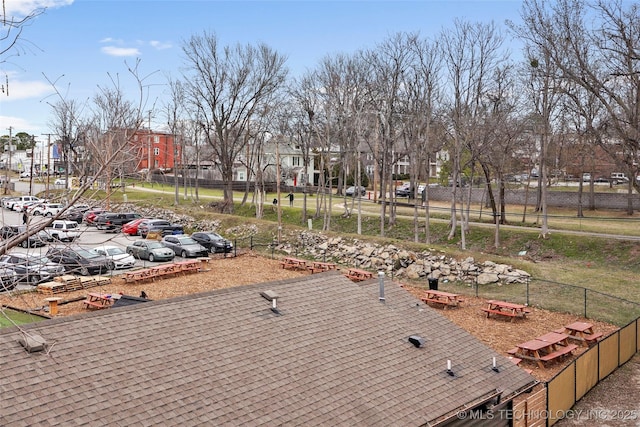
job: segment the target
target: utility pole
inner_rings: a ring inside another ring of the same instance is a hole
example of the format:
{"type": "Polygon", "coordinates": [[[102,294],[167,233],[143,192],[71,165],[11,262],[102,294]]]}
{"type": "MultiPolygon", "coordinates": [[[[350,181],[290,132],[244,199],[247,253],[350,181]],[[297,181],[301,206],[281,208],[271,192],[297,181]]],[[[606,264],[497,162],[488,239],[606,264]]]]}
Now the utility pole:
{"type": "Polygon", "coordinates": [[[41,134],[48,137],[47,144],[47,157],[46,178],[46,196],[44,196],[48,199],[50,195],[50,177],[51,171],[50,162],[51,140],[51,136],[54,134],[41,134]]]}
{"type": "Polygon", "coordinates": [[[5,166],[5,172],[4,191],[4,195],[8,194],[9,182],[9,172],[11,168],[11,155],[12,133],[12,129],[11,125],[8,129],[9,131],[8,152],[8,162],[5,166]]]}
{"type": "Polygon", "coordinates": [[[29,194],[32,195],[33,193],[33,186],[34,164],[34,149],[36,144],[35,140],[35,136],[31,136],[32,141],[31,152],[30,172],[29,181],[29,194]]]}

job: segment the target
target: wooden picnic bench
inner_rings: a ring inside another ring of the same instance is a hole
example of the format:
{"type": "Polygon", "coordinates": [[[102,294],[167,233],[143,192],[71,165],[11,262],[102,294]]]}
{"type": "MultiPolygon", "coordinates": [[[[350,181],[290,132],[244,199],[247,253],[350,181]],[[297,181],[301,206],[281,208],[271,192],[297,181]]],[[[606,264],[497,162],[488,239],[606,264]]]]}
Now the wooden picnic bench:
{"type": "Polygon", "coordinates": [[[135,282],[139,282],[151,279],[154,280],[157,275],[157,271],[153,268],[146,268],[148,269],[143,269],[131,271],[125,273],[125,283],[135,282]]]}
{"type": "Polygon", "coordinates": [[[311,263],[313,264],[307,266],[307,268],[312,274],[314,273],[323,272],[337,269],[337,265],[334,263],[332,263],[315,261],[311,263]]]}
{"type": "Polygon", "coordinates": [[[90,308],[103,309],[111,307],[113,303],[113,299],[110,295],[106,295],[95,293],[89,293],[86,300],[82,301],[86,308],[90,308]]]}
{"type": "Polygon", "coordinates": [[[289,257],[284,257],[280,263],[281,267],[284,269],[298,270],[299,269],[306,270],[307,266],[306,268],[307,261],[305,260],[289,257]]]}
{"type": "Polygon", "coordinates": [[[367,271],[354,268],[349,268],[345,276],[351,280],[355,282],[357,282],[370,279],[373,277],[373,273],[367,271]]]}
{"type": "Polygon", "coordinates": [[[491,314],[501,316],[508,317],[512,320],[517,317],[526,318],[527,314],[531,313],[531,310],[524,305],[512,303],[504,301],[488,300],[487,302],[487,306],[480,309],[486,313],[488,319],[491,314]]]}
{"type": "Polygon", "coordinates": [[[536,362],[540,368],[544,367],[543,362],[550,362],[561,358],[572,353],[577,348],[576,344],[567,344],[568,335],[559,333],[553,331],[529,341],[519,344],[514,348],[506,352],[515,357],[536,362]]]}
{"type": "Polygon", "coordinates": [[[451,307],[457,307],[464,301],[459,294],[450,293],[436,290],[425,290],[425,295],[421,300],[427,304],[435,304],[444,308],[451,307]]]}
{"type": "Polygon", "coordinates": [[[569,337],[571,339],[581,342],[588,346],[595,344],[603,335],[603,333],[593,331],[593,324],[586,322],[582,322],[578,321],[565,326],[562,328],[556,330],[555,332],[566,333],[569,337]]]}

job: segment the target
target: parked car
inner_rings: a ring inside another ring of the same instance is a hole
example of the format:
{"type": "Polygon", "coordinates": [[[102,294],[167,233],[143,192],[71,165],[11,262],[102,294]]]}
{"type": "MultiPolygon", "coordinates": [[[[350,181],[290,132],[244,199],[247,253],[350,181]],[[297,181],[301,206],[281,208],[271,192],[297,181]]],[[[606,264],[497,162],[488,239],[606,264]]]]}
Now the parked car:
{"type": "Polygon", "coordinates": [[[44,202],[46,201],[35,196],[20,196],[10,201],[7,207],[12,210],[20,212],[25,204],[25,203],[32,202],[36,203],[40,202],[44,202]]]}
{"type": "Polygon", "coordinates": [[[13,210],[17,212],[26,212],[32,206],[39,203],[38,201],[17,201],[13,206],[13,210]]]}
{"type": "Polygon", "coordinates": [[[403,183],[400,187],[396,188],[396,192],[395,193],[397,197],[408,197],[410,194],[410,183],[403,183]]]}
{"type": "Polygon", "coordinates": [[[104,245],[91,249],[93,251],[110,259],[111,261],[110,269],[121,269],[130,268],[135,265],[135,258],[131,255],[126,252],[121,248],[117,246],[104,245]]]}
{"type": "Polygon", "coordinates": [[[149,233],[152,232],[158,233],[159,235],[164,236],[174,234],[184,234],[183,226],[178,224],[173,224],[168,221],[160,219],[152,219],[147,221],[142,222],[138,227],[138,233],[141,237],[146,238],[149,233]]]}
{"type": "MultiPolygon", "coordinates": [[[[30,236],[26,239],[21,242],[20,246],[24,248],[33,247],[40,247],[45,245],[49,239],[49,234],[43,230],[39,232],[30,236]]],[[[8,239],[13,237],[27,232],[27,225],[4,225],[0,230],[0,236],[4,239],[8,239]]]]}
{"type": "MultiPolygon", "coordinates": [[[[345,194],[346,196],[355,197],[357,192],[355,186],[351,186],[346,189],[345,194]]],[[[359,189],[359,195],[363,196],[366,194],[366,190],[365,187],[360,186],[359,189]]]]}
{"type": "Polygon", "coordinates": [[[65,270],[62,265],[54,263],[45,256],[33,255],[18,253],[4,254],[0,258],[0,268],[8,268],[16,271],[16,280],[20,282],[24,282],[36,285],[39,283],[52,280],[55,277],[63,275],[65,270]]]}
{"type": "Polygon", "coordinates": [[[191,257],[208,257],[209,250],[192,238],[188,236],[182,235],[178,236],[168,235],[161,240],[166,246],[174,251],[175,255],[178,255],[184,258],[191,257]]]}
{"type": "Polygon", "coordinates": [[[3,208],[11,210],[13,206],[13,205],[18,199],[18,197],[9,196],[7,197],[3,197],[2,200],[2,206],[3,208]]]}
{"type": "Polygon", "coordinates": [[[629,182],[629,180],[627,176],[623,173],[617,172],[613,172],[610,177],[612,185],[615,185],[624,183],[629,182]]]}
{"type": "Polygon", "coordinates": [[[55,240],[62,241],[66,241],[70,242],[76,239],[80,236],[79,226],[77,222],[73,221],[65,220],[54,220],[50,226],[45,229],[49,236],[49,241],[53,241],[55,240]]]}
{"type": "Polygon", "coordinates": [[[133,220],[138,219],[142,217],[140,214],[131,212],[129,213],[105,213],[98,214],[94,222],[98,230],[109,230],[120,231],[123,225],[133,220]]]}
{"type": "Polygon", "coordinates": [[[139,235],[138,231],[139,225],[145,221],[149,221],[151,219],[147,218],[140,218],[128,222],[123,225],[121,231],[125,234],[132,236],[139,235]]]}
{"type": "Polygon", "coordinates": [[[93,208],[91,209],[86,211],[83,215],[83,222],[88,225],[94,225],[96,219],[98,215],[106,211],[102,208],[93,208]]]}
{"type": "Polygon", "coordinates": [[[66,211],[66,212],[63,216],[64,219],[69,221],[73,221],[79,224],[83,222],[83,216],[84,212],[80,210],[72,209],[66,211]]]}
{"type": "Polygon", "coordinates": [[[214,232],[196,232],[191,235],[193,239],[206,248],[212,253],[229,253],[233,250],[233,246],[232,242],[224,238],[220,235],[214,232]]]}
{"type": "Polygon", "coordinates": [[[151,262],[158,261],[170,261],[174,259],[175,255],[174,251],[166,246],[162,242],[149,240],[138,240],[126,247],[126,252],[138,259],[146,259],[151,262]]]}
{"type": "Polygon", "coordinates": [[[61,247],[50,247],[46,255],[51,261],[62,265],[67,272],[78,273],[82,275],[99,274],[108,272],[111,265],[110,259],[93,251],[79,247],[67,246],[61,247]]]}
{"type": "Polygon", "coordinates": [[[60,211],[64,209],[64,205],[60,203],[40,203],[30,208],[28,212],[33,215],[41,215],[47,217],[51,217],[57,215],[60,211]]]}
{"type": "Polygon", "coordinates": [[[54,181],[54,185],[57,186],[66,187],[67,184],[67,180],[63,178],[59,178],[54,181]]]}
{"type": "Polygon", "coordinates": [[[8,268],[0,267],[0,292],[7,291],[14,289],[18,282],[17,273],[12,269],[8,268]]]}

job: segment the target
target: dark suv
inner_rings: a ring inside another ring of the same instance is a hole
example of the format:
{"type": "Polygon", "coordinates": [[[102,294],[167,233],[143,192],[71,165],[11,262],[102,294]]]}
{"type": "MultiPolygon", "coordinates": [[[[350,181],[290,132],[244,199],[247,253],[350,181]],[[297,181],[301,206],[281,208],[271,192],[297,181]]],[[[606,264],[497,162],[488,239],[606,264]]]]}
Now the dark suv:
{"type": "Polygon", "coordinates": [[[230,253],[233,249],[233,244],[228,240],[224,238],[218,234],[213,232],[195,232],[190,236],[200,244],[206,248],[212,253],[230,253]]]}
{"type": "Polygon", "coordinates": [[[51,247],[48,251],[46,255],[51,261],[62,265],[67,272],[71,272],[78,273],[82,275],[99,274],[107,272],[114,268],[113,263],[110,259],[95,252],[79,247],[68,247],[51,247]]]}
{"type": "Polygon", "coordinates": [[[147,238],[148,233],[157,233],[162,236],[174,234],[183,234],[184,232],[183,226],[177,224],[173,224],[168,221],[160,219],[151,219],[140,224],[138,228],[138,234],[143,238],[147,238]]]}
{"type": "Polygon", "coordinates": [[[100,214],[96,217],[95,224],[98,230],[111,230],[119,232],[124,224],[131,221],[143,217],[137,213],[105,213],[100,214]]]}

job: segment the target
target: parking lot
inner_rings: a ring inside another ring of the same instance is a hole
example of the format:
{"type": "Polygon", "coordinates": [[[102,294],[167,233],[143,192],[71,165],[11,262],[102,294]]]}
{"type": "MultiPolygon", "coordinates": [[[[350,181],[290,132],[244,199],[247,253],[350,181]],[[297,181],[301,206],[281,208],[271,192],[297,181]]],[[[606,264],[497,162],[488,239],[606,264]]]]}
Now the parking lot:
{"type": "MultiPolygon", "coordinates": [[[[80,224],[80,237],[70,244],[79,246],[85,249],[91,249],[103,245],[111,245],[120,247],[124,250],[135,241],[141,239],[139,236],[129,236],[122,233],[107,232],[99,230],[94,226],[88,226],[84,224],[80,224]]],[[[68,245],[71,243],[51,242],[44,246],[31,248],[25,248],[18,246],[13,248],[8,252],[26,253],[36,255],[45,255],[51,245],[68,245]]],[[[1,218],[2,225],[18,225],[22,224],[22,213],[0,208],[1,218]]],[[[150,265],[158,265],[164,262],[155,262],[151,263],[147,260],[136,259],[136,264],[133,268],[144,268],[150,265]]],[[[38,216],[29,217],[29,225],[35,225],[45,220],[45,218],[38,216]]],[[[20,283],[15,289],[31,289],[30,285],[20,283]]],[[[112,270],[107,274],[112,275],[120,274],[121,270],[112,270]]],[[[176,255],[175,260],[178,261],[182,260],[181,256],[176,255]]]]}

